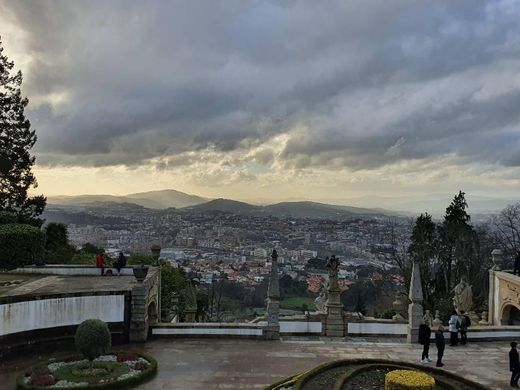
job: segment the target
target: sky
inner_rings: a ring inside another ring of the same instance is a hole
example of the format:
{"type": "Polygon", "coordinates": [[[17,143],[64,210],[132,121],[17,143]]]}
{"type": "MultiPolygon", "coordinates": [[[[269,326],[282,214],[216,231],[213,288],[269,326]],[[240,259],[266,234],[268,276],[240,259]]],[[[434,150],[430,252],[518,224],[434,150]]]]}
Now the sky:
{"type": "Polygon", "coordinates": [[[342,203],[361,198],[375,206],[378,198],[425,199],[435,194],[455,194],[459,189],[478,197],[520,199],[520,1],[502,0],[391,0],[270,1],[216,0],[156,1],[0,0],[0,35],[7,55],[24,74],[23,93],[29,97],[28,115],[38,135],[35,172],[39,182],[38,191],[47,195],[122,194],[170,188],[203,196],[265,201],[291,199],[310,199],[342,203]]]}

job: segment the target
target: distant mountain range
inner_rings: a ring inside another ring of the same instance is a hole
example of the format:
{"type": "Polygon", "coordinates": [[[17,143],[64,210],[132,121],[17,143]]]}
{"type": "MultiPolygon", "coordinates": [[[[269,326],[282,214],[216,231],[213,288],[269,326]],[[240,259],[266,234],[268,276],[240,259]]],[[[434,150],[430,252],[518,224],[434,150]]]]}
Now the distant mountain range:
{"type": "Polygon", "coordinates": [[[156,209],[176,208],[186,212],[222,212],[246,215],[268,215],[298,218],[333,219],[340,219],[358,216],[390,215],[396,213],[385,210],[325,204],[310,201],[284,202],[261,206],[228,199],[218,199],[210,200],[173,190],[163,190],[132,194],[123,196],[103,195],[92,195],[70,196],[50,197],[48,201],[49,205],[66,207],[95,209],[106,208],[119,209],[123,207],[130,207],[134,206],[156,209]]]}
{"type": "MultiPolygon", "coordinates": [[[[448,194],[432,194],[428,197],[421,199],[410,196],[394,197],[369,197],[347,200],[352,206],[340,205],[310,201],[288,201],[267,205],[257,205],[229,199],[209,199],[173,190],[164,190],[138,193],[121,196],[107,195],[90,195],[49,197],[48,202],[49,206],[60,206],[78,208],[112,208],[131,207],[135,205],[151,209],[161,209],[174,208],[183,210],[187,212],[203,212],[207,211],[281,216],[288,216],[296,218],[321,218],[338,219],[355,216],[394,215],[405,215],[412,216],[422,212],[432,213],[436,218],[441,218],[452,197],[448,194]],[[370,204],[377,204],[379,208],[371,208],[370,204]]],[[[486,215],[498,212],[508,204],[514,204],[516,200],[488,198],[469,194],[467,196],[470,213],[476,217],[482,214],[485,220],[486,215]]],[[[330,203],[336,202],[332,199],[330,203]]]]}
{"type": "Polygon", "coordinates": [[[181,208],[195,205],[207,202],[208,199],[174,190],[163,190],[159,191],[153,191],[126,195],[122,196],[106,195],[90,195],[48,197],[48,203],[52,205],[73,206],[89,206],[95,203],[104,203],[108,202],[119,203],[131,203],[148,208],[156,209],[175,208],[181,208]]]}
{"type": "Polygon", "coordinates": [[[320,218],[335,219],[349,217],[357,215],[371,215],[392,214],[390,212],[383,210],[324,204],[310,201],[292,202],[285,202],[277,203],[272,205],[260,206],[253,205],[243,202],[220,198],[201,204],[185,208],[186,211],[203,212],[218,211],[239,214],[259,214],[300,218],[311,218],[322,219],[320,218]]]}

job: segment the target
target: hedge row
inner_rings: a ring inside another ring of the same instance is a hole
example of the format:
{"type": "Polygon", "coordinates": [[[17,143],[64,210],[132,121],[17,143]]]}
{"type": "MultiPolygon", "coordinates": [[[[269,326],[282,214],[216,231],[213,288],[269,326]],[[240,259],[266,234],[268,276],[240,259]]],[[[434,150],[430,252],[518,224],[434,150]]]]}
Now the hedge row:
{"type": "MultiPolygon", "coordinates": [[[[66,390],[90,390],[94,389],[99,390],[117,390],[130,388],[149,380],[154,377],[157,372],[158,366],[157,361],[150,356],[142,353],[134,353],[138,356],[143,358],[149,362],[149,367],[144,370],[136,376],[130,377],[120,381],[104,383],[86,386],[62,387],[59,389],[66,390]]],[[[29,385],[24,382],[24,377],[23,375],[18,378],[17,385],[17,390],[44,390],[50,387],[33,386],[29,385]]],[[[65,361],[69,361],[76,358],[80,360],[84,358],[81,356],[73,356],[62,360],[65,361]]],[[[28,371],[36,370],[41,365],[34,367],[28,371]]],[[[112,352],[108,353],[116,355],[123,352],[112,352]]]]}
{"type": "Polygon", "coordinates": [[[43,263],[45,254],[45,247],[46,237],[44,232],[38,228],[30,225],[9,223],[7,224],[0,224],[0,269],[11,270],[26,265],[43,263]]]}

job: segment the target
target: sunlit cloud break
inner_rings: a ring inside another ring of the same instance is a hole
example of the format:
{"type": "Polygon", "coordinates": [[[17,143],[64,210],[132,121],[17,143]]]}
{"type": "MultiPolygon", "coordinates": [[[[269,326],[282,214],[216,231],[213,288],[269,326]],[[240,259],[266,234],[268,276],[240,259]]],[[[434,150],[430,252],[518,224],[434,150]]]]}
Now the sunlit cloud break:
{"type": "Polygon", "coordinates": [[[211,1],[157,1],[149,3],[134,1],[37,1],[1,1],[0,6],[0,29],[7,54],[24,73],[23,91],[31,99],[28,113],[39,137],[36,149],[40,189],[50,193],[121,193],[160,188],[175,188],[208,196],[226,196],[245,199],[283,197],[272,190],[275,185],[285,197],[342,199],[376,193],[391,196],[463,190],[483,195],[508,197],[520,192],[520,18],[520,2],[504,1],[369,2],[363,1],[330,1],[326,6],[310,1],[271,2],[211,1]],[[83,172],[86,183],[72,177],[70,171],[83,172]]]}

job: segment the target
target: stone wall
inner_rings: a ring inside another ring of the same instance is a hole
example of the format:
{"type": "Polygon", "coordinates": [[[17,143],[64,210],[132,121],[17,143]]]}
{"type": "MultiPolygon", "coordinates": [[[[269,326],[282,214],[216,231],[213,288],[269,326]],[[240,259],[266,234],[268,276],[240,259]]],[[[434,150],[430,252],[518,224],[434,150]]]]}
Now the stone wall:
{"type": "Polygon", "coordinates": [[[141,283],[136,284],[132,289],[131,294],[131,309],[129,333],[130,341],[137,341],[141,342],[147,340],[149,332],[149,326],[156,324],[159,316],[160,305],[159,298],[159,283],[160,273],[157,268],[149,268],[146,279],[141,283]]]}
{"type": "Polygon", "coordinates": [[[87,319],[100,319],[108,323],[117,322],[124,322],[125,300],[125,295],[94,295],[96,296],[59,297],[0,304],[0,336],[40,329],[77,325],[87,319]]]}

